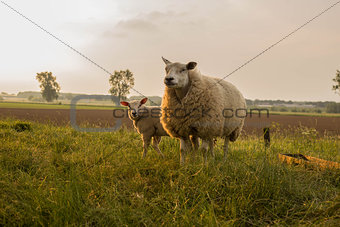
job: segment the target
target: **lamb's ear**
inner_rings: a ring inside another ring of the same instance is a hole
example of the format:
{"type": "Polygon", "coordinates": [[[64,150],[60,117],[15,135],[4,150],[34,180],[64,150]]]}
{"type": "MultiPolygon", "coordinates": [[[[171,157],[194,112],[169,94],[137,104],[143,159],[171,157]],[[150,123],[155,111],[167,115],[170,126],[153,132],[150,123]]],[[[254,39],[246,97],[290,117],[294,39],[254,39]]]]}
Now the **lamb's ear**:
{"type": "Polygon", "coordinates": [[[186,66],[187,70],[191,70],[195,68],[197,64],[196,62],[189,62],[186,66]]]}
{"type": "Polygon", "coordinates": [[[148,99],[149,98],[143,98],[140,102],[141,105],[146,103],[148,99]]]}
{"type": "Polygon", "coordinates": [[[166,65],[171,64],[171,62],[163,57],[162,58],[162,59],[166,65]]]}
{"type": "Polygon", "coordinates": [[[129,106],[129,103],[125,101],[121,101],[120,104],[124,106],[129,106]]]}

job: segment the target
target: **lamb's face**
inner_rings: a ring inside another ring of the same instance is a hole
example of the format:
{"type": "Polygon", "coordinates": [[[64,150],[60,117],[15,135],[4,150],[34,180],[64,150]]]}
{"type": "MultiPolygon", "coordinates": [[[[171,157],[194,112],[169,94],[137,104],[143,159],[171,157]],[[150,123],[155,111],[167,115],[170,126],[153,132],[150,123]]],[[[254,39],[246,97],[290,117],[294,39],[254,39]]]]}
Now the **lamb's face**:
{"type": "Polygon", "coordinates": [[[167,87],[172,88],[182,88],[189,84],[189,70],[191,70],[195,68],[197,64],[198,63],[192,62],[187,63],[189,64],[176,63],[172,63],[169,61],[163,58],[163,62],[164,61],[166,65],[165,69],[166,73],[166,75],[164,79],[164,83],[167,87]]]}
{"type": "Polygon", "coordinates": [[[128,102],[122,101],[121,104],[128,107],[128,110],[129,116],[131,120],[135,120],[140,117],[139,114],[139,110],[142,106],[144,104],[147,102],[147,98],[145,98],[140,101],[135,100],[130,102],[128,102]]]}

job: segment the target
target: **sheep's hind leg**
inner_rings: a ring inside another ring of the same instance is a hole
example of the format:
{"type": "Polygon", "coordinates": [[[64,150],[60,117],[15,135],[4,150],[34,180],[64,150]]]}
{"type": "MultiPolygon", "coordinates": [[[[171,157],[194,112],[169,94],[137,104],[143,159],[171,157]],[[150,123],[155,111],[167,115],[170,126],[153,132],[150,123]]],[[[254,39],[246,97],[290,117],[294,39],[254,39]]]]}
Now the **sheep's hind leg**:
{"type": "Polygon", "coordinates": [[[208,154],[211,153],[209,154],[213,157],[215,157],[214,150],[213,152],[214,140],[212,139],[208,139],[206,140],[202,140],[202,144],[201,149],[203,153],[204,161],[204,163],[207,163],[208,154]]]}
{"type": "Polygon", "coordinates": [[[207,158],[208,154],[209,146],[210,141],[208,140],[202,140],[201,151],[202,149],[203,155],[204,163],[207,163],[207,158]]]}
{"type": "Polygon", "coordinates": [[[185,157],[187,152],[190,151],[191,147],[190,141],[189,138],[180,138],[180,161],[181,165],[185,163],[185,157]]]}
{"type": "Polygon", "coordinates": [[[210,140],[209,141],[209,152],[213,158],[214,156],[215,158],[214,149],[213,151],[214,147],[214,140],[212,139],[210,140]]]}
{"type": "Polygon", "coordinates": [[[229,137],[225,137],[223,148],[224,153],[224,157],[223,160],[226,161],[227,157],[228,151],[229,137]]]}
{"type": "Polygon", "coordinates": [[[147,154],[149,145],[150,145],[151,139],[151,137],[145,136],[143,136],[143,156],[141,157],[145,158],[147,154]]]}
{"type": "Polygon", "coordinates": [[[153,148],[158,152],[159,156],[160,154],[163,158],[164,156],[162,152],[161,152],[158,146],[161,140],[161,137],[159,136],[154,136],[153,139],[153,145],[152,143],[153,148]]]}
{"type": "Polygon", "coordinates": [[[199,137],[192,135],[193,136],[190,136],[191,146],[192,150],[191,148],[191,156],[196,159],[199,149],[199,137]]]}

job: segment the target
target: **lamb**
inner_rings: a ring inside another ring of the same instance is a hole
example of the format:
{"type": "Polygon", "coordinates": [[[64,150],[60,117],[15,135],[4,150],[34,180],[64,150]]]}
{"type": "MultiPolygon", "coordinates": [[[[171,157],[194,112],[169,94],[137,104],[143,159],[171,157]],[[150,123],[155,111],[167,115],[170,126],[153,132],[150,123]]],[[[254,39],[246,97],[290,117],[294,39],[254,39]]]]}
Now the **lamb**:
{"type": "Polygon", "coordinates": [[[172,137],[180,138],[180,163],[184,164],[186,152],[190,150],[188,139],[191,135],[202,139],[202,146],[205,162],[209,150],[213,155],[213,140],[218,137],[224,138],[224,144],[223,148],[224,154],[224,160],[226,160],[229,141],[234,142],[238,137],[242,129],[246,115],[246,103],[244,97],[236,87],[230,83],[220,79],[202,75],[197,68],[197,62],[190,62],[187,64],[177,63],[173,63],[162,57],[165,64],[166,75],[164,81],[166,86],[162,102],[162,111],[161,122],[166,132],[172,137]]]}
{"type": "MultiPolygon", "coordinates": [[[[167,132],[163,128],[160,122],[160,117],[161,111],[160,107],[154,106],[147,106],[143,105],[147,102],[148,98],[144,98],[140,101],[137,100],[129,102],[123,101],[119,103],[124,106],[128,106],[128,116],[133,122],[134,127],[141,136],[143,141],[143,158],[146,157],[149,145],[153,137],[153,142],[152,144],[153,148],[157,151],[159,155],[164,156],[160,150],[158,146],[161,140],[161,136],[168,136],[167,132]]],[[[194,137],[190,137],[191,141],[193,145],[196,150],[198,147],[198,138],[194,137]]]]}

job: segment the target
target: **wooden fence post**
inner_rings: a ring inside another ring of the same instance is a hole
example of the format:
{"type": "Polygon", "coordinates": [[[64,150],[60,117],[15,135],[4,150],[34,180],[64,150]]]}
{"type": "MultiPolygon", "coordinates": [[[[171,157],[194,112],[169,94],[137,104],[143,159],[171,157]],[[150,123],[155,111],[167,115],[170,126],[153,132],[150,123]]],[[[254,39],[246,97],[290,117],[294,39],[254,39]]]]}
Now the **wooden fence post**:
{"type": "Polygon", "coordinates": [[[264,128],[263,127],[263,131],[264,137],[265,147],[269,147],[270,145],[270,128],[268,127],[264,128]]]}

